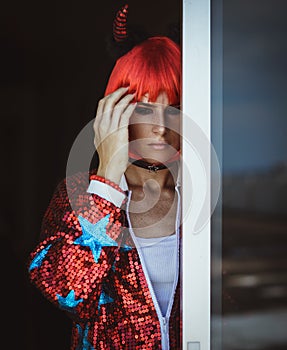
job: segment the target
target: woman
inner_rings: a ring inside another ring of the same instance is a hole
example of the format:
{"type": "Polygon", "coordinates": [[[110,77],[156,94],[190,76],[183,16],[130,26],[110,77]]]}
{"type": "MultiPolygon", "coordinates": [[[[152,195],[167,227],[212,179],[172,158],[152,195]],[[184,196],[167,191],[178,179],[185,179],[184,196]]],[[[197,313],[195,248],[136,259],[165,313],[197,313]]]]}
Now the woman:
{"type": "Polygon", "coordinates": [[[50,301],[67,312],[73,320],[71,349],[181,349],[179,268],[180,195],[179,191],[180,113],[176,107],[180,104],[181,58],[179,46],[167,37],[152,37],[139,44],[117,61],[109,80],[104,97],[99,103],[94,124],[95,142],[99,158],[98,170],[91,173],[89,183],[85,183],[85,174],[77,174],[59,184],[44,217],[42,229],[42,241],[31,255],[29,270],[31,280],[50,301]]]}

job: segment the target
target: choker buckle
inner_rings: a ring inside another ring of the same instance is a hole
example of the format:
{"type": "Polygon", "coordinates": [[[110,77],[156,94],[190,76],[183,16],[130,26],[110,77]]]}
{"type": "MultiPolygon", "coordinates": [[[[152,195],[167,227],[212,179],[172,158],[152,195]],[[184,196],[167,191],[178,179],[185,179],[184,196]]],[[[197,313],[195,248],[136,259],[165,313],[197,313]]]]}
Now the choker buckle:
{"type": "Polygon", "coordinates": [[[150,172],[157,172],[160,168],[157,166],[153,164],[152,165],[148,165],[147,167],[150,172]]]}

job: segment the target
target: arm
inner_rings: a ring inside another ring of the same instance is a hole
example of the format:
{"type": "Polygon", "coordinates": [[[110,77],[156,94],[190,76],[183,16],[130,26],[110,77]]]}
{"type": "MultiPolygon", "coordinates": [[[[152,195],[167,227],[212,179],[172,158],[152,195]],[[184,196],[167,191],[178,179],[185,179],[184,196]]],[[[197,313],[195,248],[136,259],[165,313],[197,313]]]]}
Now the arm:
{"type": "MultiPolygon", "coordinates": [[[[29,263],[29,272],[32,283],[52,302],[59,307],[68,312],[75,318],[88,318],[95,317],[102,289],[102,283],[113,264],[119,247],[125,216],[123,211],[112,203],[95,194],[91,195],[86,192],[87,187],[82,185],[81,177],[76,178],[68,183],[72,188],[73,198],[76,204],[71,207],[66,188],[66,181],[61,182],[55,192],[44,216],[41,232],[42,240],[31,255],[29,263]]],[[[121,191],[116,185],[111,184],[116,190],[121,191]]]]}
{"type": "MultiPolygon", "coordinates": [[[[120,245],[121,236],[125,219],[123,211],[112,202],[95,194],[91,195],[86,193],[88,184],[83,185],[83,180],[76,176],[60,184],[57,189],[50,203],[43,220],[41,236],[42,241],[31,255],[29,266],[29,271],[31,280],[49,300],[75,317],[84,318],[94,317],[101,298],[102,284],[113,264],[120,245]]],[[[130,104],[135,94],[127,94],[128,88],[120,88],[113,93],[105,97],[99,102],[94,126],[95,136],[95,145],[99,155],[100,162],[97,175],[105,180],[118,191],[122,191],[118,186],[121,176],[125,172],[128,162],[128,122],[136,104],[130,104]]]]}

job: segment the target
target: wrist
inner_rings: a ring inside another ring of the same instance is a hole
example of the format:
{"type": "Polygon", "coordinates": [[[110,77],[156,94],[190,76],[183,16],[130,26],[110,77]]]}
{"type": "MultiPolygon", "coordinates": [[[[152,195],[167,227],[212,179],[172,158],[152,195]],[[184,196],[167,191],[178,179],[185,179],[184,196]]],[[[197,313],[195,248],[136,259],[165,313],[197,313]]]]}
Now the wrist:
{"type": "MultiPolygon", "coordinates": [[[[99,182],[103,183],[112,187],[116,190],[120,192],[125,195],[126,195],[124,190],[117,184],[114,182],[109,180],[102,176],[93,174],[93,175],[90,176],[90,181],[95,180],[99,182]]],[[[89,188],[90,190],[91,188],[94,189],[90,192],[97,194],[98,194],[102,197],[106,198],[105,196],[101,195],[102,191],[99,190],[99,186],[97,184],[96,186],[92,183],[90,183],[89,188]]],[[[115,204],[118,206],[120,205],[115,204]]]]}
{"type": "Polygon", "coordinates": [[[116,184],[119,185],[123,172],[115,171],[111,169],[104,169],[99,167],[97,172],[97,176],[99,176],[116,184]]]}

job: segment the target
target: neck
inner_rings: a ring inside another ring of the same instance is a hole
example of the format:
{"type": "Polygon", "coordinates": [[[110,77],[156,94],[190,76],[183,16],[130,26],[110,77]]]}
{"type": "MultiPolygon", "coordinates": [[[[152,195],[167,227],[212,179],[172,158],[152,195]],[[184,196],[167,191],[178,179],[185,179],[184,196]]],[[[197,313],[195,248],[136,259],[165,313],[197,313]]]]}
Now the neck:
{"type": "Polygon", "coordinates": [[[130,157],[129,160],[130,163],[139,167],[146,169],[150,172],[157,172],[161,170],[165,169],[168,167],[164,164],[160,163],[151,163],[144,161],[146,160],[134,158],[130,157]]]}
{"type": "Polygon", "coordinates": [[[152,180],[156,181],[160,188],[174,187],[177,178],[179,166],[179,162],[174,162],[166,167],[156,171],[151,170],[145,167],[140,166],[130,163],[125,173],[127,181],[129,186],[142,187],[146,184],[148,180],[152,180]]]}

